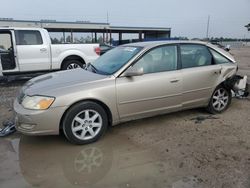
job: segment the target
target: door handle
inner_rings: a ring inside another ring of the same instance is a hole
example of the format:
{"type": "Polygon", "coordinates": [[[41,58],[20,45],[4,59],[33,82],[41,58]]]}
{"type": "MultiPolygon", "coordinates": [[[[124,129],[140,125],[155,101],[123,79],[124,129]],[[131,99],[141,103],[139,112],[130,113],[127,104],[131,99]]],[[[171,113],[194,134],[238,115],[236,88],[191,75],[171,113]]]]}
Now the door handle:
{"type": "Polygon", "coordinates": [[[214,74],[221,74],[221,69],[219,70],[214,71],[214,74]]]}
{"type": "Polygon", "coordinates": [[[40,51],[42,52],[46,52],[48,50],[45,48],[41,48],[40,51]]]}
{"type": "Polygon", "coordinates": [[[180,81],[179,79],[173,79],[169,81],[172,83],[176,83],[180,81]]]}

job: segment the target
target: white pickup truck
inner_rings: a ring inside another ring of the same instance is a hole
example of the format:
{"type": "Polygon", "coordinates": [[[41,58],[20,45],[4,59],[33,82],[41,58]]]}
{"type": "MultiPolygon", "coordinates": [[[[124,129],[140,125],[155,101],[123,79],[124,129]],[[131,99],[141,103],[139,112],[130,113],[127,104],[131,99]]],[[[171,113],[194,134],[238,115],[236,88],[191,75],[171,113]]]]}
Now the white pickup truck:
{"type": "Polygon", "coordinates": [[[0,28],[0,75],[13,75],[23,73],[31,73],[44,71],[61,70],[83,67],[90,63],[99,57],[100,51],[99,44],[52,44],[48,31],[44,29],[40,28],[0,28]]]}

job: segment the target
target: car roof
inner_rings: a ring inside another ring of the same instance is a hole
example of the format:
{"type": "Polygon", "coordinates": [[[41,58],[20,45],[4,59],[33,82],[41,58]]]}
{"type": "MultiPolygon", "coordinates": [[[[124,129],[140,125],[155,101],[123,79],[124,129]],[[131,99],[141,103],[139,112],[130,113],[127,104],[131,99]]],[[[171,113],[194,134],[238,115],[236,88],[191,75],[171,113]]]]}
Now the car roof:
{"type": "Polygon", "coordinates": [[[235,60],[233,56],[229,53],[220,48],[215,45],[212,44],[208,42],[192,40],[171,40],[167,41],[157,41],[143,42],[131,43],[123,45],[121,46],[128,47],[141,47],[147,49],[153,48],[159,46],[159,45],[176,44],[199,44],[207,46],[213,49],[222,54],[232,61],[233,62],[235,62],[235,60]]]}
{"type": "Polygon", "coordinates": [[[168,41],[158,41],[142,42],[133,43],[122,45],[125,46],[133,46],[138,47],[149,48],[160,45],[169,44],[177,44],[182,43],[197,44],[201,44],[206,45],[209,43],[201,41],[187,40],[170,40],[168,41]]]}

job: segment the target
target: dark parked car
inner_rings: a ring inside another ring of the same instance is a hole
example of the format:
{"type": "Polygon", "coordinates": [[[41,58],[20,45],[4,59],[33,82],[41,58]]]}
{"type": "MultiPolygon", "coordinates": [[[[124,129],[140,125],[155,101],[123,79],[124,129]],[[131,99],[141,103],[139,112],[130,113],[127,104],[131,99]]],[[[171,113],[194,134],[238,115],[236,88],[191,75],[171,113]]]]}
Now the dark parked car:
{"type": "Polygon", "coordinates": [[[101,50],[100,55],[102,55],[108,51],[114,48],[115,47],[107,44],[100,44],[100,48],[101,50]]]}

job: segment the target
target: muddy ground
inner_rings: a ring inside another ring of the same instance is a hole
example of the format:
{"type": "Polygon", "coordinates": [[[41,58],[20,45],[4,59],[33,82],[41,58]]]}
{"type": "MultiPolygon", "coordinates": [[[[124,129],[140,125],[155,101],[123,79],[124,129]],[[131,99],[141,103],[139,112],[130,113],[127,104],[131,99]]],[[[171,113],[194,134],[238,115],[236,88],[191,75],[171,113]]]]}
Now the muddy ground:
{"type": "MultiPolygon", "coordinates": [[[[122,124],[111,128],[101,140],[93,144],[81,146],[70,145],[63,136],[54,136],[32,137],[24,136],[18,133],[0,139],[0,188],[23,187],[104,187],[110,188],[131,187],[200,188],[250,188],[250,99],[233,99],[231,107],[223,114],[211,116],[202,109],[195,109],[122,124]]],[[[0,123],[6,120],[13,119],[12,101],[22,83],[13,82],[7,85],[0,85],[1,96],[0,101],[0,123]]],[[[232,49],[232,51],[239,63],[240,73],[250,75],[250,48],[232,49]]]]}

